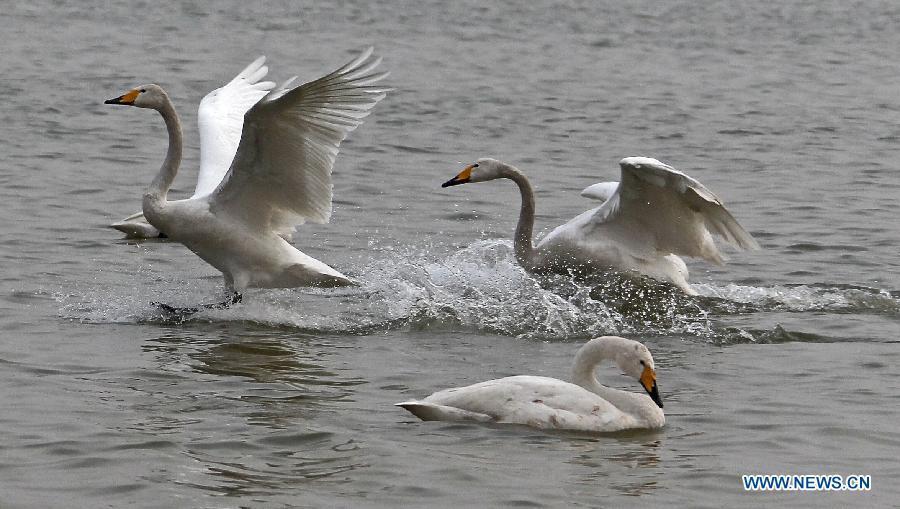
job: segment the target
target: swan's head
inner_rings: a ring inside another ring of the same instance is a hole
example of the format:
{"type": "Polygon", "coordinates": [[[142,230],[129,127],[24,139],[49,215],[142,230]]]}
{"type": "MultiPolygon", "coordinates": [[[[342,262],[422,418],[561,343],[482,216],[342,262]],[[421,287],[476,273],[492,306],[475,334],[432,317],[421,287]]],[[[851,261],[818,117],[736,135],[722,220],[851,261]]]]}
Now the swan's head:
{"type": "Polygon", "coordinates": [[[467,166],[458,174],[453,178],[442,184],[442,187],[447,187],[469,183],[482,182],[502,178],[504,170],[509,167],[505,163],[491,158],[482,158],[467,166]]]}
{"type": "Polygon", "coordinates": [[[124,105],[146,108],[157,109],[161,108],[167,100],[167,93],[159,86],[154,84],[140,85],[118,97],[111,99],[105,101],[105,104],[124,105]]]}
{"type": "Polygon", "coordinates": [[[663,405],[658,389],[656,378],[655,365],[651,354],[646,346],[636,341],[627,340],[625,347],[620,349],[615,356],[615,361],[622,372],[638,380],[654,402],[662,409],[663,405]]]}

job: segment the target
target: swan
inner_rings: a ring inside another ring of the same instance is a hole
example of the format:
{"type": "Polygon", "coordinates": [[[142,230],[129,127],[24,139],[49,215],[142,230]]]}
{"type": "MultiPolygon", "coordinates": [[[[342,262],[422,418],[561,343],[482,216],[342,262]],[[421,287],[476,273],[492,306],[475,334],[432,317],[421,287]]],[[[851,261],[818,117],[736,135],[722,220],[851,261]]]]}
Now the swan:
{"type": "MultiPolygon", "coordinates": [[[[167,194],[179,168],[182,150],[182,134],[179,119],[166,92],[156,84],[141,85],[105,103],[153,109],[161,114],[168,130],[169,144],[164,162],[143,197],[143,214],[151,225],[188,248],[223,274],[227,297],[222,306],[240,301],[242,292],[248,287],[279,288],[302,286],[336,287],[354,284],[346,275],[294,248],[287,240],[295,225],[305,222],[325,223],[329,221],[332,207],[331,170],[341,142],[385,96],[388,89],[374,85],[388,74],[374,71],[382,59],[372,57],[373,48],[369,48],[351,62],[316,80],[291,89],[292,78],[279,87],[272,88],[245,113],[238,147],[221,182],[213,182],[211,192],[182,200],[168,201],[167,194]]],[[[201,157],[226,156],[222,150],[204,151],[201,147],[201,157]]],[[[205,144],[210,140],[203,136],[200,141],[205,144]]]]}
{"type": "Polygon", "coordinates": [[[526,425],[541,429],[563,429],[596,432],[610,432],[631,429],[658,429],[665,425],[662,401],[657,387],[654,361],[647,347],[637,341],[615,336],[606,336],[589,340],[576,354],[572,372],[573,383],[547,377],[523,375],[491,380],[463,387],[447,389],[434,393],[423,399],[396,403],[423,420],[493,422],[526,425]],[[639,394],[602,386],[593,372],[605,360],[613,360],[624,373],[638,380],[649,395],[639,394]]]}
{"type": "MultiPolygon", "coordinates": [[[[269,72],[265,64],[265,57],[261,56],[245,68],[227,84],[209,93],[201,100],[198,110],[198,121],[201,143],[200,166],[195,190],[191,198],[201,197],[212,192],[225,175],[238,148],[245,113],[258,101],[274,88],[276,83],[269,81],[260,81],[269,72]]],[[[125,233],[127,238],[151,238],[167,236],[147,221],[142,212],[138,212],[109,226],[125,233]]]]}
{"type": "Polygon", "coordinates": [[[679,255],[697,257],[720,265],[725,262],[712,237],[713,232],[739,249],[760,249],[755,240],[734,218],[715,195],[698,181],[668,165],[650,157],[628,157],[620,160],[621,182],[606,182],[592,185],[582,192],[582,196],[602,201],[602,205],[581,214],[554,229],[535,246],[532,241],[535,210],[534,194],[528,179],[514,166],[489,158],[483,158],[465,168],[441,187],[506,178],[516,183],[520,190],[522,203],[514,238],[514,250],[517,262],[529,271],[564,271],[575,268],[593,270],[605,268],[636,272],[658,280],[670,282],[689,295],[697,295],[687,281],[689,270],[679,255]]]}

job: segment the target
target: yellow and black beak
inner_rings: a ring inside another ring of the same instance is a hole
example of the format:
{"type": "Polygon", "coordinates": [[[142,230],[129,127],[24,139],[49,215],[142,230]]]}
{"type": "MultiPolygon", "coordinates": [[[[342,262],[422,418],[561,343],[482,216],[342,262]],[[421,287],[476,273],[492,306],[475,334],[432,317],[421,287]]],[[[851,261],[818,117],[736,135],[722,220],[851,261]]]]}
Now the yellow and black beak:
{"type": "Polygon", "coordinates": [[[640,382],[651,398],[660,408],[663,408],[663,404],[659,393],[656,381],[656,374],[654,370],[648,366],[645,366],[641,376],[640,377],[640,382]]]}
{"type": "Polygon", "coordinates": [[[110,99],[105,101],[104,104],[125,105],[132,105],[139,95],[140,91],[136,90],[132,90],[116,98],[110,99]]]}
{"type": "Polygon", "coordinates": [[[468,183],[470,180],[472,171],[478,164],[471,164],[466,167],[457,175],[453,178],[442,184],[442,188],[468,183]]]}

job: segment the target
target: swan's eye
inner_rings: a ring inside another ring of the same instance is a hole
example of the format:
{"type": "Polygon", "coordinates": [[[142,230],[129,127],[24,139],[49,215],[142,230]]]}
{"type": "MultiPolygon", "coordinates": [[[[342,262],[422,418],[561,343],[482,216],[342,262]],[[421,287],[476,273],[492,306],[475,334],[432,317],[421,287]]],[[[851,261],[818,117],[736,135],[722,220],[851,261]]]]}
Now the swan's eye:
{"type": "Polygon", "coordinates": [[[471,166],[474,168],[480,167],[479,166],[479,164],[478,163],[475,163],[471,166]]]}
{"type": "Polygon", "coordinates": [[[644,360],[640,360],[639,363],[643,366],[645,366],[645,362],[644,360]]]}
{"type": "Polygon", "coordinates": [[[142,93],[145,93],[146,91],[146,89],[140,89],[141,94],[142,93]]]}

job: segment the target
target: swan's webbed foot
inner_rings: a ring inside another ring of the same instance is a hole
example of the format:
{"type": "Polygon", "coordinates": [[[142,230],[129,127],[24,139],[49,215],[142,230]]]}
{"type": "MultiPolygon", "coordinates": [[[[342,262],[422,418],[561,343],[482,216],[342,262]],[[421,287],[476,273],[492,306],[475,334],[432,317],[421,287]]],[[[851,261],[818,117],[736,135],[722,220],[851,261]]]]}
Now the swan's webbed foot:
{"type": "Polygon", "coordinates": [[[198,307],[177,307],[167,304],[159,302],[151,302],[151,304],[156,306],[166,314],[173,315],[179,318],[186,318],[205,309],[226,309],[233,305],[242,302],[242,294],[233,291],[232,295],[221,302],[208,304],[202,304],[198,307]]]}
{"type": "Polygon", "coordinates": [[[242,301],[242,294],[235,291],[227,298],[223,301],[218,303],[208,304],[203,304],[202,307],[206,309],[225,309],[229,307],[242,301]]]}
{"type": "Polygon", "coordinates": [[[165,314],[180,318],[186,318],[200,311],[200,308],[196,307],[178,307],[159,302],[154,301],[150,304],[157,307],[165,314]]]}

